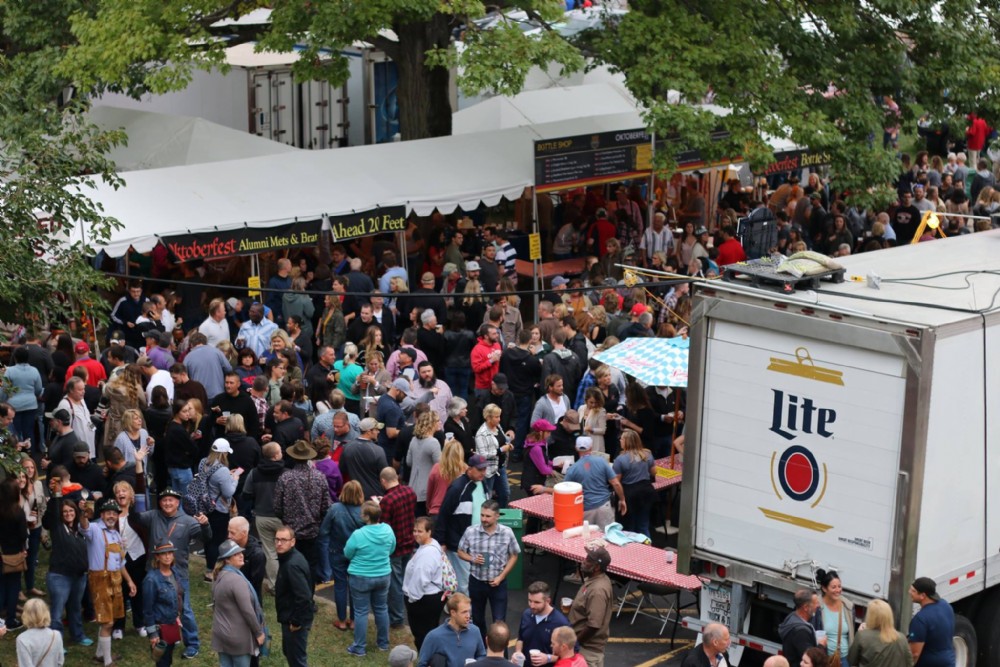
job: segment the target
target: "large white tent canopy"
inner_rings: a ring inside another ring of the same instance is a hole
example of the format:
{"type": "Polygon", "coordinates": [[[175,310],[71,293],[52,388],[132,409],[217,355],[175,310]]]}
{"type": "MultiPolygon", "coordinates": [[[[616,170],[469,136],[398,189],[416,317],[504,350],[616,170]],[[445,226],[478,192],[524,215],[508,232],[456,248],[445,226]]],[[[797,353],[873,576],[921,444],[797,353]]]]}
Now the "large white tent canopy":
{"type": "Polygon", "coordinates": [[[232,160],[294,152],[299,149],[245,132],[238,131],[200,118],[174,115],[108,106],[98,106],[91,109],[87,117],[99,127],[110,130],[123,129],[127,135],[127,144],[115,147],[107,154],[121,172],[232,160]]]}
{"type": "MultiPolygon", "coordinates": [[[[534,181],[533,142],[537,140],[643,127],[642,121],[635,112],[569,120],[563,122],[423,140],[320,151],[298,151],[262,157],[122,173],[126,186],[116,189],[102,182],[84,192],[103,207],[104,213],[123,223],[107,243],[93,244],[115,258],[124,254],[130,246],[143,253],[151,250],[163,236],[237,229],[245,226],[266,228],[327,215],[345,215],[384,206],[405,205],[407,211],[427,216],[435,210],[448,214],[459,207],[469,211],[481,204],[496,205],[502,198],[517,199],[534,181]]],[[[75,238],[85,237],[85,230],[76,229],[75,238]]]]}

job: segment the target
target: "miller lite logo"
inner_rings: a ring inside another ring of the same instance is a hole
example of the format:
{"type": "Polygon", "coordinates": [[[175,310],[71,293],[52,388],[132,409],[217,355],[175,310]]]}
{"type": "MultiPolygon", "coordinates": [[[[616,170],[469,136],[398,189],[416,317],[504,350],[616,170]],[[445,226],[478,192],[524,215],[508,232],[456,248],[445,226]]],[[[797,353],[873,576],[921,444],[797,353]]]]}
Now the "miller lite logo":
{"type": "MultiPolygon", "coordinates": [[[[835,410],[821,405],[803,392],[772,388],[772,416],[769,431],[787,442],[796,441],[781,451],[773,450],[771,457],[770,473],[773,491],[780,501],[795,503],[784,511],[758,507],[767,518],[824,533],[833,527],[800,515],[802,511],[817,507],[825,495],[829,478],[825,462],[820,462],[810,445],[811,440],[833,438],[837,414],[835,410]]],[[[842,372],[816,366],[805,347],[795,350],[795,361],[772,356],[767,370],[823,383],[844,386],[842,372]]]]}

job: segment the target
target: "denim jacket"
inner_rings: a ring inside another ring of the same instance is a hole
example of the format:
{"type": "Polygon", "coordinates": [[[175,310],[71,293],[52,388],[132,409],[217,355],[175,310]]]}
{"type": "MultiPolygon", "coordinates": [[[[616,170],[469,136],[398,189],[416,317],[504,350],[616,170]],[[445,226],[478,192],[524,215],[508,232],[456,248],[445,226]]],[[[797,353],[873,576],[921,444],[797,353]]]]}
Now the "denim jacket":
{"type": "Polygon", "coordinates": [[[178,585],[176,570],[174,570],[174,585],[157,569],[152,569],[146,573],[143,583],[143,607],[144,617],[150,625],[146,628],[150,636],[158,632],[157,625],[175,623],[181,612],[179,608],[178,585]]]}

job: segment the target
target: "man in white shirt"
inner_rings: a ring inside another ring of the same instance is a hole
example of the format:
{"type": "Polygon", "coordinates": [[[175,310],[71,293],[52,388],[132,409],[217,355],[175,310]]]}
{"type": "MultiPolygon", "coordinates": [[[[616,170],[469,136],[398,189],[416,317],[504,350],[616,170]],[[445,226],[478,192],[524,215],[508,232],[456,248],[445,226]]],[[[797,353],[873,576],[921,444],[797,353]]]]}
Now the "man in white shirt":
{"type": "Polygon", "coordinates": [[[158,370],[144,354],[137,362],[137,365],[149,379],[146,389],[147,401],[148,405],[152,405],[152,393],[156,386],[163,386],[167,390],[168,399],[172,402],[174,399],[174,384],[171,375],[167,370],[158,370]]]}
{"type": "Polygon", "coordinates": [[[220,298],[216,298],[211,301],[209,305],[209,315],[202,324],[199,325],[198,331],[206,336],[209,346],[216,347],[218,343],[230,340],[229,324],[226,318],[226,308],[224,300],[220,298]]]}
{"type": "Polygon", "coordinates": [[[653,217],[653,225],[642,234],[639,248],[640,252],[640,264],[647,266],[651,265],[653,253],[662,252],[669,256],[673,251],[674,245],[673,232],[666,224],[666,215],[658,211],[653,217]]]}

